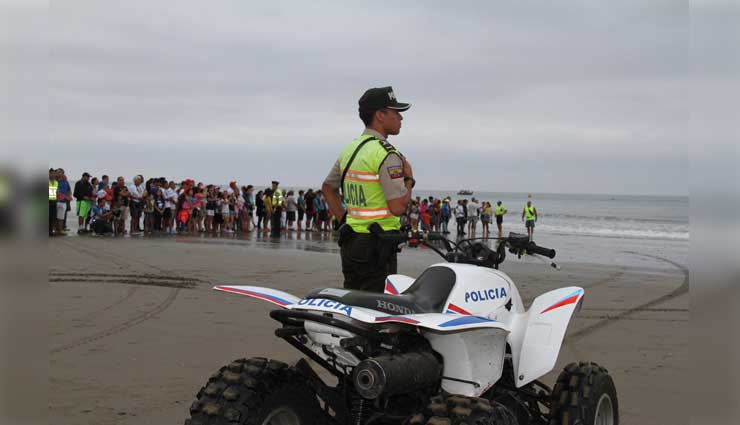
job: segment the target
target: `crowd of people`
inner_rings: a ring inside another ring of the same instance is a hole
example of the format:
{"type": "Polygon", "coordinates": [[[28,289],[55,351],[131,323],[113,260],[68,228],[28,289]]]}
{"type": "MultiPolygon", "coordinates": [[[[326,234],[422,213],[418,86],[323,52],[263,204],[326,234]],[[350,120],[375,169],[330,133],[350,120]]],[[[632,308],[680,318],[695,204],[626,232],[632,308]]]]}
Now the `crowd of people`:
{"type": "Polygon", "coordinates": [[[468,235],[472,237],[476,236],[479,221],[481,223],[482,237],[490,237],[490,224],[495,220],[498,226],[498,237],[501,237],[503,216],[507,211],[502,205],[500,200],[495,208],[487,201],[480,202],[473,197],[470,201],[463,199],[458,200],[453,207],[451,198],[439,199],[431,196],[425,199],[416,198],[409,206],[406,216],[401,218],[404,224],[409,224],[411,228],[426,231],[440,232],[449,235],[449,223],[453,218],[456,225],[456,232],[458,237],[468,235]]]}
{"type": "Polygon", "coordinates": [[[225,188],[212,184],[197,183],[191,179],[178,182],[161,177],[146,179],[141,175],[134,176],[132,183],[126,184],[124,177],[119,177],[111,183],[109,176],[93,177],[86,171],[71,189],[64,169],[49,169],[49,192],[50,212],[49,235],[65,235],[67,230],[67,218],[73,208],[78,221],[78,234],[91,233],[99,235],[150,234],[192,234],[202,232],[226,234],[258,231],[280,235],[280,231],[308,231],[326,232],[335,229],[338,220],[330,212],[322,191],[310,189],[297,191],[280,189],[277,181],[272,181],[272,186],[255,192],[254,185],[239,186],[234,180],[225,188]]]}
{"type": "MultiPolygon", "coordinates": [[[[77,218],[79,234],[112,235],[190,234],[205,233],[227,234],[253,232],[271,233],[275,237],[286,231],[326,232],[338,229],[340,218],[333,215],[321,190],[282,190],[278,181],[273,181],[271,187],[256,191],[253,185],[238,185],[236,181],[230,182],[225,188],[188,179],[178,182],[161,177],[145,179],[142,175],[134,176],[130,184],[121,175],[112,183],[108,175],[94,177],[85,171],[72,188],[63,169],[49,169],[49,192],[50,212],[49,235],[65,235],[67,231],[67,217],[73,210],[77,218]]],[[[490,223],[497,221],[499,238],[503,216],[506,212],[500,201],[494,207],[490,202],[462,199],[453,202],[450,196],[442,199],[431,196],[423,199],[418,196],[410,202],[406,212],[401,218],[402,223],[416,230],[450,233],[449,222],[455,223],[457,236],[475,236],[480,222],[483,237],[490,237],[490,223]]]]}

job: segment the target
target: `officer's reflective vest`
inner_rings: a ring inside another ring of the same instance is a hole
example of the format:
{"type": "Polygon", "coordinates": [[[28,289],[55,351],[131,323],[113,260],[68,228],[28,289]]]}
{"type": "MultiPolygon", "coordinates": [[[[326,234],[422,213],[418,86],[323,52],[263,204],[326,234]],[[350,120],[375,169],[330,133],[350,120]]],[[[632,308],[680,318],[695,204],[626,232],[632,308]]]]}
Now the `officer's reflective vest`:
{"type": "Polygon", "coordinates": [[[524,210],[525,212],[526,219],[527,221],[536,219],[535,218],[535,210],[534,206],[528,207],[525,206],[524,210]]]}
{"type": "MultiPolygon", "coordinates": [[[[342,189],[344,202],[347,206],[347,223],[356,233],[369,233],[368,226],[375,221],[385,230],[400,230],[400,218],[392,214],[388,206],[380,181],[379,168],[388,155],[392,153],[399,153],[390,144],[381,141],[371,136],[364,134],[345,147],[339,158],[340,168],[343,173],[351,157],[361,142],[370,139],[358,152],[346,173],[342,189]]],[[[402,169],[383,171],[402,174],[402,169]]]]}
{"type": "Polygon", "coordinates": [[[283,200],[283,192],[281,189],[277,189],[273,192],[272,199],[272,205],[273,209],[282,208],[283,200]]]}
{"type": "Polygon", "coordinates": [[[508,211],[501,205],[497,205],[495,215],[498,216],[502,216],[508,211]]]}
{"type": "Polygon", "coordinates": [[[56,201],[57,199],[58,181],[54,180],[50,180],[49,183],[49,200],[52,201],[56,201]]]}

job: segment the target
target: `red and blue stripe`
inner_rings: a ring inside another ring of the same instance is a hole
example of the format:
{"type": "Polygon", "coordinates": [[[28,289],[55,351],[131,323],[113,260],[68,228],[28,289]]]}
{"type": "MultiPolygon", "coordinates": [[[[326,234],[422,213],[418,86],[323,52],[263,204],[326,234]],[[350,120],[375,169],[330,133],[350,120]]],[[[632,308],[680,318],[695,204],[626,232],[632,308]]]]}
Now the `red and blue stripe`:
{"type": "Polygon", "coordinates": [[[419,323],[419,321],[405,317],[401,316],[385,316],[383,317],[377,317],[375,318],[375,322],[398,322],[408,324],[415,325],[419,323]]]}
{"type": "Polygon", "coordinates": [[[390,280],[390,279],[387,278],[385,282],[385,291],[393,295],[399,295],[399,291],[397,289],[390,280]]]}
{"type": "Polygon", "coordinates": [[[468,316],[472,315],[471,313],[451,303],[449,304],[448,304],[446,313],[452,313],[457,314],[468,315],[468,316]]]}
{"type": "Polygon", "coordinates": [[[282,307],[293,303],[291,302],[273,295],[253,291],[245,290],[235,288],[220,286],[216,286],[216,289],[223,291],[228,292],[245,295],[253,297],[267,301],[278,305],[282,307]]]}
{"type": "Polygon", "coordinates": [[[583,289],[579,289],[555,303],[549,307],[543,310],[540,314],[543,314],[556,309],[563,306],[576,303],[581,295],[584,293],[583,289]]]}
{"type": "Polygon", "coordinates": [[[470,316],[466,316],[457,318],[440,324],[439,327],[447,327],[468,325],[475,324],[496,322],[493,320],[477,316],[470,316]]]}

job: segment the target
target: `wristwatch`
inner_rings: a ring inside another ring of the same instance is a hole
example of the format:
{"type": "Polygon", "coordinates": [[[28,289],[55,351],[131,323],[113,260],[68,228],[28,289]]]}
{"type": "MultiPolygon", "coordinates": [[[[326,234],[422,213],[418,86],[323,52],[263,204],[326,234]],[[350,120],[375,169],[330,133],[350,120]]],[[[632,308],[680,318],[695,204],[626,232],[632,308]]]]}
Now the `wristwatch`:
{"type": "Polygon", "coordinates": [[[414,178],[410,176],[405,176],[404,179],[404,183],[408,182],[406,181],[411,181],[412,183],[411,187],[414,188],[416,183],[414,178]]]}

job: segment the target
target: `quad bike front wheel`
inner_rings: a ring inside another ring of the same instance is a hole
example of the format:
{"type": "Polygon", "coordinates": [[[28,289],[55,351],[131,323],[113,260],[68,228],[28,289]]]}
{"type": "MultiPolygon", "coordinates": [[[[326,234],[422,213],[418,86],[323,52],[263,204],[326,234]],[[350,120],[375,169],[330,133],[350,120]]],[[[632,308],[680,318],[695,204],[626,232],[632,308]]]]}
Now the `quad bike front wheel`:
{"type": "Polygon", "coordinates": [[[432,398],[424,411],[413,416],[406,421],[405,425],[518,425],[517,421],[512,412],[502,405],[496,402],[481,398],[460,396],[456,395],[446,396],[439,395],[432,398]]]}
{"type": "Polygon", "coordinates": [[[559,376],[552,393],[552,403],[550,417],[550,425],[619,425],[618,402],[615,385],[607,370],[595,363],[584,362],[568,364],[559,376]]]}
{"type": "Polygon", "coordinates": [[[298,371],[284,363],[263,358],[238,359],[215,373],[198,393],[190,409],[191,418],[185,421],[185,425],[316,425],[322,414],[315,394],[298,371]]]}

